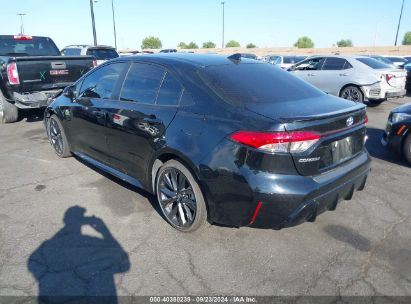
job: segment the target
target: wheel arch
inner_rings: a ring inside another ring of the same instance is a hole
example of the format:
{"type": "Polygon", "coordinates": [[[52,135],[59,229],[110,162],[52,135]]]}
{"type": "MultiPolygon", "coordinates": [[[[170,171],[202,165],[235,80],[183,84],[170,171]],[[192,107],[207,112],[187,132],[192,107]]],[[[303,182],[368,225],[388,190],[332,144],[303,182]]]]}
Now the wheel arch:
{"type": "Polygon", "coordinates": [[[338,96],[341,97],[341,94],[344,89],[350,86],[352,86],[356,87],[360,90],[363,95],[364,100],[365,98],[365,93],[362,88],[358,83],[347,83],[349,84],[345,84],[339,91],[339,92],[338,96]]]}

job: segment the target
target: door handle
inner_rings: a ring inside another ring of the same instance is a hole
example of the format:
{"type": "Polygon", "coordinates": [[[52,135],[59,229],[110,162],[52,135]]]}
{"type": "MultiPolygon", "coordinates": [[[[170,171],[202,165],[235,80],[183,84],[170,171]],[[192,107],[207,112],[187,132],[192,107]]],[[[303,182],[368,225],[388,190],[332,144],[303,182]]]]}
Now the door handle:
{"type": "Polygon", "coordinates": [[[309,73],[308,76],[313,77],[311,76],[315,76],[317,75],[313,73],[309,73]]]}
{"type": "Polygon", "coordinates": [[[347,73],[343,73],[339,74],[339,76],[349,76],[349,74],[347,73]]]}

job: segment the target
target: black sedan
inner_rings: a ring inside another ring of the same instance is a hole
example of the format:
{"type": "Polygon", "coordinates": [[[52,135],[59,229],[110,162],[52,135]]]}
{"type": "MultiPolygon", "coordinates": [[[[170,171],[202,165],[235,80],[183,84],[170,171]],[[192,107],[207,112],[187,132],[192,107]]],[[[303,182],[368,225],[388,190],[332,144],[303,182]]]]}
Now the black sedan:
{"type": "Polygon", "coordinates": [[[387,124],[386,130],[383,136],[382,141],[383,146],[389,146],[403,155],[409,164],[411,164],[411,104],[407,104],[396,108],[390,113],[387,124]]]}
{"type": "Polygon", "coordinates": [[[249,226],[263,228],[282,228],[313,220],[323,211],[335,209],[339,200],[352,198],[354,190],[363,190],[370,167],[370,158],[364,146],[366,135],[366,113],[364,105],[328,95],[286,72],[269,65],[243,58],[238,54],[229,57],[193,54],[160,54],[156,55],[119,58],[106,63],[90,72],[70,87],[46,109],[45,123],[51,143],[59,157],[75,156],[155,195],[166,219],[176,229],[186,232],[193,231],[209,222],[232,226],[249,226]]]}

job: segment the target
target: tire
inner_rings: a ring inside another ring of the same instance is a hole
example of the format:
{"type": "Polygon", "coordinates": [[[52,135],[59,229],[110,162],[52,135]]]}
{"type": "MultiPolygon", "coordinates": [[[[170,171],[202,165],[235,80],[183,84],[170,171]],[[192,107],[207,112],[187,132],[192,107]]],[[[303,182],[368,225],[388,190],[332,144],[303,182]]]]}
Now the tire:
{"type": "Polygon", "coordinates": [[[53,147],[57,155],[62,158],[66,158],[71,156],[71,153],[69,147],[68,141],[64,130],[60,120],[56,115],[52,115],[47,121],[47,135],[51,144],[53,147]]]}
{"type": "Polygon", "coordinates": [[[411,132],[405,139],[404,143],[403,144],[403,153],[405,158],[407,162],[411,165],[411,132]]]}
{"type": "Polygon", "coordinates": [[[206,226],[207,222],[207,209],[204,197],[200,188],[197,182],[189,170],[181,163],[175,160],[169,160],[160,168],[157,174],[155,187],[158,202],[165,218],[171,226],[182,232],[193,232],[206,226]]]}
{"type": "Polygon", "coordinates": [[[343,88],[340,93],[340,97],[345,99],[350,100],[357,102],[363,103],[364,101],[364,95],[360,88],[356,86],[352,85],[351,85],[343,88]]]}
{"type": "Polygon", "coordinates": [[[15,105],[8,102],[3,95],[1,91],[0,92],[0,123],[12,123],[17,121],[18,119],[18,109],[15,105]]]}

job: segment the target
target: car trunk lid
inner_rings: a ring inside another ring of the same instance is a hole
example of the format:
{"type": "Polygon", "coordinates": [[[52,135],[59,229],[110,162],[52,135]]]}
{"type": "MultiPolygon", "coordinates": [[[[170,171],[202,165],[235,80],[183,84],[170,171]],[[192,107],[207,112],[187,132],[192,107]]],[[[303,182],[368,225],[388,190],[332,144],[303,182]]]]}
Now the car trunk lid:
{"type": "Polygon", "coordinates": [[[290,133],[295,132],[314,132],[320,135],[318,142],[307,150],[300,153],[291,153],[293,159],[297,170],[301,175],[310,176],[319,174],[332,169],[356,156],[364,150],[364,145],[366,133],[365,123],[366,119],[365,105],[330,96],[324,96],[311,99],[288,102],[283,106],[279,105],[275,106],[268,104],[248,105],[247,109],[283,123],[285,130],[290,133]]]}

